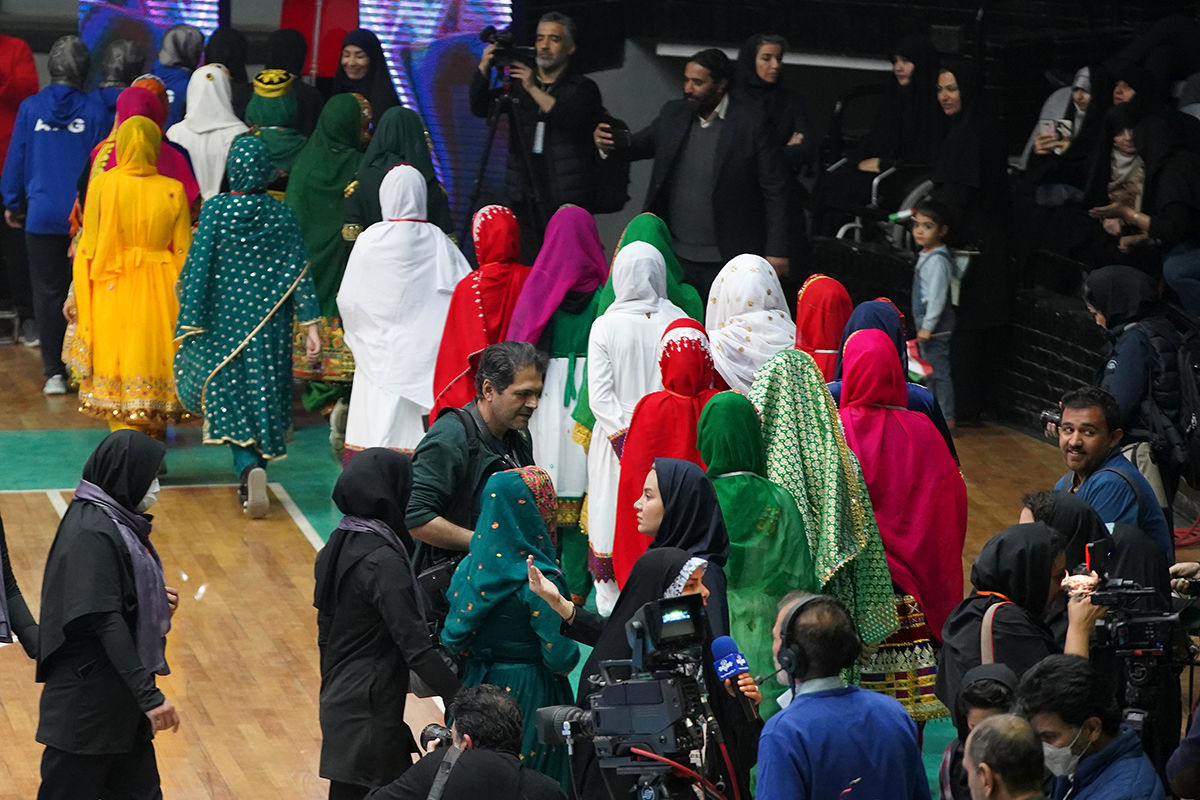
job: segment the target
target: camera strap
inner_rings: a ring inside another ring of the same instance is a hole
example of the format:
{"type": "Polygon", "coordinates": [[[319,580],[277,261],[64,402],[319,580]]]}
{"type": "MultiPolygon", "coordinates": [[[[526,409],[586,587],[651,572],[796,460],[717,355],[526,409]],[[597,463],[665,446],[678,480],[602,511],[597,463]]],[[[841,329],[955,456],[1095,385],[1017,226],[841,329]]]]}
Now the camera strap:
{"type": "Polygon", "coordinates": [[[990,664],[995,663],[994,654],[994,639],[993,635],[994,619],[999,608],[1006,604],[1011,604],[1011,601],[1006,600],[991,605],[987,608],[983,617],[980,633],[980,646],[981,664],[990,664]]]}
{"type": "Polygon", "coordinates": [[[426,800],[441,800],[451,771],[464,751],[457,746],[453,746],[447,752],[440,764],[426,800]]]}

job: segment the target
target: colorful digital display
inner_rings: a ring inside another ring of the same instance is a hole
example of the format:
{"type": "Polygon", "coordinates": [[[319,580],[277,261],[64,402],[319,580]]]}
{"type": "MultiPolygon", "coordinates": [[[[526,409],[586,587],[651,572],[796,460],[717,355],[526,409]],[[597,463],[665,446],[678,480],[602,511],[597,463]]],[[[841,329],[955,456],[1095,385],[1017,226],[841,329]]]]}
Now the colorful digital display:
{"type": "Polygon", "coordinates": [[[79,0],[79,27],[80,35],[93,53],[99,53],[108,42],[114,39],[130,39],[139,43],[150,53],[157,53],[163,32],[174,25],[184,23],[193,25],[203,31],[207,38],[218,25],[219,0],[79,0]]]}
{"type": "MultiPolygon", "coordinates": [[[[376,32],[383,45],[393,80],[403,104],[421,113],[433,140],[435,167],[450,199],[457,227],[469,210],[465,207],[483,154],[487,128],[486,121],[471,115],[467,90],[485,46],[478,34],[485,27],[507,28],[512,22],[512,0],[445,0],[441,2],[421,2],[417,0],[362,0],[359,5],[359,26],[376,32]]],[[[502,131],[492,149],[486,180],[488,186],[499,187],[508,155],[502,131]]]]}

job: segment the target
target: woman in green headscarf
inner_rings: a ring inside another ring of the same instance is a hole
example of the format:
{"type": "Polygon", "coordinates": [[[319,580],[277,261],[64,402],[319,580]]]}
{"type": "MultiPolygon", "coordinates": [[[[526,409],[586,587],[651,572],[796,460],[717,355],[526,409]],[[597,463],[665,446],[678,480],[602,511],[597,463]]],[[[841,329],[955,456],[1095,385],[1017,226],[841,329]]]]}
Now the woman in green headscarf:
{"type": "MultiPolygon", "coordinates": [[[[333,96],[324,106],[313,134],[297,159],[290,178],[286,202],[295,212],[304,236],[321,313],[320,331],[323,357],[315,369],[301,355],[304,337],[296,331],[294,376],[311,381],[303,394],[303,405],[309,412],[330,410],[334,404],[347,398],[354,371],[353,355],[345,344],[336,300],[350,249],[342,238],[342,208],[346,191],[357,174],[369,136],[371,108],[361,95],[347,93],[333,96]]],[[[336,429],[338,420],[334,419],[331,423],[336,429]]]]}
{"type": "MultiPolygon", "coordinates": [[[[613,256],[624,246],[635,241],[647,242],[658,250],[666,263],[667,275],[667,299],[684,311],[686,316],[703,322],[705,310],[704,303],[694,287],[682,282],[684,276],[671,245],[671,235],[665,222],[654,213],[644,212],[633,218],[627,225],[623,232],[613,256]]],[[[578,400],[573,415],[576,426],[573,438],[586,449],[590,444],[591,432],[595,425],[595,417],[590,408],[586,367],[578,400]]],[[[615,294],[610,270],[609,279],[598,293],[596,317],[601,316],[614,301],[615,294]]]]}
{"type": "Polygon", "coordinates": [[[894,595],[885,553],[860,465],[846,443],[837,408],[812,357],[800,350],[786,350],[771,357],[757,372],[748,397],[760,411],[766,455],[766,477],[793,495],[805,521],[817,583],[823,592],[839,598],[852,613],[864,644],[876,645],[899,628],[894,595]]]}
{"type": "Polygon", "coordinates": [[[456,569],[447,594],[451,606],[441,637],[446,647],[467,657],[461,684],[473,687],[487,682],[505,688],[522,708],[524,718],[521,754],[523,764],[559,781],[569,791],[569,761],[565,746],[538,744],[536,708],[574,702],[567,675],[579,662],[579,647],[561,632],[561,619],[544,600],[532,592],[528,578],[527,556],[566,596],[567,588],[557,561],[552,533],[557,527],[555,490],[546,471],[534,466],[494,473],[483,489],[479,519],[469,552],[456,569]]]}
{"type": "Polygon", "coordinates": [[[319,351],[316,323],[319,311],[302,235],[292,210],[265,193],[273,168],[266,144],[256,137],[240,137],[233,142],[226,167],[231,192],[216,195],[202,205],[199,224],[177,285],[180,301],[174,367],[179,398],[191,412],[204,415],[203,443],[231,446],[243,507],[251,517],[259,518],[267,512],[265,464],[286,454],[285,438],[292,416],[292,334],[294,318],[306,334],[307,358],[315,358],[319,351]]]}
{"type": "Polygon", "coordinates": [[[268,69],[261,72],[256,76],[253,83],[254,93],[246,108],[245,118],[250,127],[248,135],[258,137],[267,146],[273,171],[268,187],[281,201],[296,160],[306,143],[306,138],[296,130],[297,118],[297,103],[293,90],[296,77],[282,69],[268,69]]]}
{"type": "MultiPolygon", "coordinates": [[[[725,569],[731,634],[753,666],[764,671],[772,662],[772,625],[778,602],[790,591],[818,592],[820,588],[814,572],[805,521],[792,495],[766,478],[766,459],[758,414],[752,403],[738,392],[726,391],[712,397],[701,412],[697,428],[697,445],[715,489],[730,540],[730,555],[725,569]]],[[[785,687],[775,680],[762,684],[763,701],[758,710],[764,719],[779,709],[777,699],[785,687]]]]}
{"type": "Polygon", "coordinates": [[[408,164],[419,170],[427,182],[427,219],[448,234],[453,232],[447,195],[435,174],[428,132],[422,119],[417,112],[402,106],[395,106],[385,111],[376,125],[370,143],[367,147],[357,174],[357,179],[348,191],[344,206],[343,239],[353,241],[361,231],[382,219],[379,197],[379,189],[384,177],[392,167],[402,163],[408,164]]]}

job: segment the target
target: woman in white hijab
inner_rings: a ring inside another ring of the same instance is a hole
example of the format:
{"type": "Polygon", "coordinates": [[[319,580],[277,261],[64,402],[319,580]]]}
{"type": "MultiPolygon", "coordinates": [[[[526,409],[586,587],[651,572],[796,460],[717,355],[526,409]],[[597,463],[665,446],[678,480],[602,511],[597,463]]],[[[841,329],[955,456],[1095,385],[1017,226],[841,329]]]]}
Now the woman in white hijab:
{"type": "Polygon", "coordinates": [[[793,347],[795,342],[795,325],[790,315],[779,279],[773,267],[763,257],[744,253],[730,260],[718,274],[711,287],[706,315],[705,326],[710,338],[715,367],[730,388],[747,394],[757,369],[776,353],[793,347]]]}
{"type": "Polygon", "coordinates": [[[247,126],[236,116],[232,108],[230,75],[222,64],[208,64],[192,73],[187,87],[186,116],[167,131],[167,139],[186,148],[204,201],[219,193],[231,144],[235,138],[248,130],[247,126]]]}
{"type": "Polygon", "coordinates": [[[346,342],[356,363],[346,433],[346,455],[371,447],[385,447],[411,453],[425,433],[421,418],[433,407],[433,375],[440,340],[455,285],[471,271],[468,263],[447,235],[427,220],[427,181],[412,165],[402,164],[392,168],[380,184],[379,195],[383,221],[373,224],[355,240],[337,297],[346,342]]]}
{"type": "Polygon", "coordinates": [[[668,324],[687,315],[667,299],[666,266],[662,255],[653,245],[634,241],[617,251],[611,271],[615,300],[593,324],[588,341],[588,387],[591,407],[596,419],[588,455],[587,531],[589,542],[589,567],[595,580],[597,609],[605,617],[611,612],[619,593],[612,569],[612,553],[620,472],[619,452],[636,404],[647,394],[663,389],[657,359],[657,347],[668,324]]]}

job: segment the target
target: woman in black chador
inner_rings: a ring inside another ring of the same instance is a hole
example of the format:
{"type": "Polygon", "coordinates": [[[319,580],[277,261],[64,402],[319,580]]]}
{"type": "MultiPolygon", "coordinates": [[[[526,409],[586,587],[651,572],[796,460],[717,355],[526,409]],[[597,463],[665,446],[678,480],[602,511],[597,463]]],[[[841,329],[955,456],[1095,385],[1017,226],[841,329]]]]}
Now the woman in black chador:
{"type": "Polygon", "coordinates": [[[42,782],[38,798],[92,800],[97,797],[162,798],[152,739],[157,731],[179,728],[179,715],[155,684],[155,676],[170,673],[165,658],[165,638],[178,595],[164,585],[162,564],[150,539],[152,517],[145,513],[157,498],[157,476],[166,450],[163,444],[144,434],[126,428],[106,436],[84,466],[83,477],[60,524],[47,559],[43,583],[37,681],[46,683],[41,699],[37,740],[46,746],[41,765],[42,782]]]}

